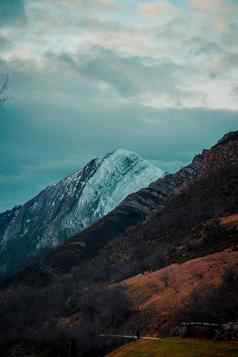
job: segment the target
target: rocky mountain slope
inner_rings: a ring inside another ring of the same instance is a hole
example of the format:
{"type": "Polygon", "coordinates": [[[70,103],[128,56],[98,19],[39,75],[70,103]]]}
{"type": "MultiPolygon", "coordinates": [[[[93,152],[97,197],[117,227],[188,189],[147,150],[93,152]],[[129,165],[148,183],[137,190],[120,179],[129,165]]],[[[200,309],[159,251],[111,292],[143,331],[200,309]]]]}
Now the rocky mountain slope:
{"type": "Polygon", "coordinates": [[[56,246],[61,242],[66,240],[74,234],[81,231],[95,222],[112,210],[129,194],[147,186],[163,174],[161,170],[132,152],[120,149],[100,159],[92,160],[81,170],[53,185],[49,186],[31,200],[22,206],[15,208],[0,215],[0,269],[3,274],[15,272],[29,258],[42,248],[56,246]]]}
{"type": "Polygon", "coordinates": [[[98,276],[112,272],[112,279],[123,277],[124,275],[136,273],[145,263],[145,267],[152,265],[157,268],[172,261],[172,256],[168,250],[182,249],[181,245],[167,239],[171,237],[183,239],[185,233],[184,228],[188,233],[196,224],[200,230],[200,225],[210,219],[231,211],[235,209],[237,200],[236,191],[236,178],[238,162],[238,132],[228,134],[209,150],[204,150],[202,154],[196,156],[190,165],[182,169],[178,173],[160,178],[148,187],[128,196],[117,208],[93,225],[76,236],[53,252],[51,252],[44,263],[62,272],[66,272],[76,265],[81,264],[86,264],[84,269],[92,274],[92,270],[96,271],[98,276]]]}

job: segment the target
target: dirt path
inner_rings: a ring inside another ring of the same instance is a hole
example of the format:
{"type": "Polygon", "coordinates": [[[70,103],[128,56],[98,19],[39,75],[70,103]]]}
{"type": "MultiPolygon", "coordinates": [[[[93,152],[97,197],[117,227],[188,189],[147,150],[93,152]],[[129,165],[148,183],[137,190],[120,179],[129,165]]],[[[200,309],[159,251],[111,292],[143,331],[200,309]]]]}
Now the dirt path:
{"type": "MultiPolygon", "coordinates": [[[[137,340],[138,338],[137,336],[133,335],[114,335],[100,334],[99,337],[103,337],[116,338],[121,338],[137,340]]],[[[143,340],[158,340],[156,341],[160,340],[160,338],[148,336],[142,336],[138,339],[143,340]]]]}

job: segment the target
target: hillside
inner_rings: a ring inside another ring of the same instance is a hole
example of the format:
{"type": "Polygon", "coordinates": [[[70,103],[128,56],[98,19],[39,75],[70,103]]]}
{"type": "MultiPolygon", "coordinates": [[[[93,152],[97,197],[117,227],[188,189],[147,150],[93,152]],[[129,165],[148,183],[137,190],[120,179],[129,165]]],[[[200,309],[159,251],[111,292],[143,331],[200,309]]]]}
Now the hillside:
{"type": "Polygon", "coordinates": [[[238,353],[238,344],[235,342],[232,343],[228,342],[200,341],[195,340],[173,339],[164,339],[158,342],[152,341],[141,341],[129,344],[108,355],[108,357],[167,357],[171,356],[176,357],[197,357],[201,356],[206,357],[236,357],[238,353]]]}
{"type": "MultiPolygon", "coordinates": [[[[141,328],[147,333],[158,335],[162,331],[167,331],[177,324],[179,319],[187,318],[183,313],[193,298],[194,292],[199,292],[200,296],[205,296],[211,291],[221,286],[224,274],[228,271],[238,271],[238,245],[236,250],[228,249],[221,252],[190,260],[181,264],[172,264],[160,270],[151,273],[147,272],[131,278],[122,283],[128,291],[131,299],[136,302],[137,308],[141,316],[136,318],[141,328]]],[[[233,305],[231,301],[230,305],[231,311],[238,301],[237,298],[233,305]]],[[[233,294],[237,293],[235,285],[233,286],[233,294]]],[[[208,313],[205,318],[209,321],[210,318],[208,313]]],[[[224,302],[224,310],[225,308],[225,300],[224,302]]]]}
{"type": "Polygon", "coordinates": [[[33,263],[10,280],[3,282],[1,288],[0,333],[4,336],[20,336],[31,335],[34,341],[38,341],[41,336],[59,341],[62,334],[76,343],[76,349],[80,348],[87,352],[89,356],[97,356],[98,351],[108,351],[115,347],[114,341],[102,343],[98,336],[102,333],[134,333],[138,327],[143,334],[164,335],[172,335],[180,322],[193,321],[208,321],[212,323],[222,323],[238,320],[237,309],[238,299],[238,133],[232,133],[226,136],[210,149],[195,157],[192,163],[177,173],[160,179],[149,187],[127,197],[117,208],[94,224],[43,256],[36,257],[33,263]]]}

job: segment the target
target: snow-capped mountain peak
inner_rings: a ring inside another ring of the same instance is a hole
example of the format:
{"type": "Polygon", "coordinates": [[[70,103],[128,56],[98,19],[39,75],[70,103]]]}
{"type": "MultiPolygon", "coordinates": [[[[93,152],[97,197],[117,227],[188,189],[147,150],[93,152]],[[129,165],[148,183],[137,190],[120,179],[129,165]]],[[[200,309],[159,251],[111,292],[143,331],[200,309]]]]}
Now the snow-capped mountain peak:
{"type": "Polygon", "coordinates": [[[134,153],[123,149],[119,149],[107,155],[98,162],[96,171],[89,179],[82,192],[81,196],[73,210],[65,218],[63,223],[65,227],[72,227],[79,224],[84,228],[95,222],[95,221],[108,213],[113,209],[124,199],[131,193],[149,185],[157,177],[161,177],[163,173],[161,170],[150,163],[144,160],[134,153]]]}
{"type": "Polygon", "coordinates": [[[131,193],[135,192],[161,177],[163,173],[160,169],[133,152],[122,149],[118,149],[101,158],[92,160],[82,169],[65,178],[57,183],[49,186],[41,192],[34,198],[19,208],[7,212],[0,215],[0,253],[1,269],[3,273],[16,270],[24,264],[28,258],[35,254],[40,248],[55,246],[94,223],[113,209],[131,193]]]}

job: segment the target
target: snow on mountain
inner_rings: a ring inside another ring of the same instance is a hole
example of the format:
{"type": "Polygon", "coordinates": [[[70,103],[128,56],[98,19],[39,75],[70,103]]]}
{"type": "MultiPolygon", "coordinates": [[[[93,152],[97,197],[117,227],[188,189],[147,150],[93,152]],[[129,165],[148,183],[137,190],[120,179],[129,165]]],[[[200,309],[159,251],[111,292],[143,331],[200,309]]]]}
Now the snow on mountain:
{"type": "Polygon", "coordinates": [[[4,274],[15,271],[23,265],[41,248],[57,246],[61,242],[67,239],[77,232],[81,231],[92,224],[112,210],[131,193],[139,190],[161,177],[163,173],[159,168],[132,152],[123,149],[119,149],[100,159],[92,160],[81,170],[53,185],[49,186],[34,198],[22,206],[6,212],[0,215],[0,272],[4,274]]]}
{"type": "Polygon", "coordinates": [[[87,227],[112,210],[124,199],[131,193],[149,185],[150,183],[163,174],[161,170],[148,162],[142,159],[137,154],[124,150],[120,149],[108,155],[99,162],[96,172],[88,181],[78,201],[73,210],[67,215],[63,221],[63,225],[66,227],[73,227],[78,224],[82,224],[83,227],[87,227]]]}

